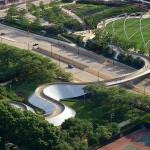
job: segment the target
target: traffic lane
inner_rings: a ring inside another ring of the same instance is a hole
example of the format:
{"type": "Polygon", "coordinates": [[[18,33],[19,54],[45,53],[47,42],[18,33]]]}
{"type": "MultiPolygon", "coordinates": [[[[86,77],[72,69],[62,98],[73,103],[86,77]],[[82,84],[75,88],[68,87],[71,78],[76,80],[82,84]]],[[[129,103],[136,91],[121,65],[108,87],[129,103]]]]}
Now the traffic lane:
{"type": "MultiPolygon", "coordinates": [[[[69,67],[68,69],[68,64],[63,62],[60,62],[60,67],[64,69],[66,72],[70,72],[73,76],[73,78],[79,82],[94,82],[100,80],[98,81],[103,81],[105,80],[99,77],[99,80],[98,77],[92,74],[80,69],[75,67],[71,69],[69,67]]],[[[50,59],[54,62],[56,62],[59,66],[59,61],[55,59],[51,58],[50,59]]]]}
{"type": "MultiPolygon", "coordinates": [[[[90,58],[82,55],[78,55],[70,51],[66,50],[62,48],[53,46],[53,52],[59,52],[60,56],[61,54],[64,55],[66,57],[70,58],[74,60],[74,59],[79,62],[85,64],[98,71],[101,70],[105,71],[106,74],[110,74],[110,71],[111,73],[112,76],[117,77],[122,74],[127,73],[127,70],[124,70],[123,67],[117,67],[116,64],[114,68],[118,68],[114,71],[113,69],[112,71],[107,70],[107,68],[111,67],[109,66],[113,64],[99,64],[102,62],[98,62],[93,59],[90,58]]],[[[32,47],[33,44],[37,43],[43,48],[50,50],[51,46],[51,43],[40,39],[36,39],[33,34],[31,37],[32,34],[25,34],[28,32],[21,32],[18,30],[12,29],[8,27],[8,31],[6,28],[5,30],[3,26],[0,28],[5,32],[6,30],[6,35],[7,37],[15,39],[17,41],[18,41],[22,42],[22,44],[24,44],[27,49],[32,47]],[[21,41],[26,41],[24,42],[21,41]]],[[[128,74],[130,72],[129,70],[128,74]]]]}

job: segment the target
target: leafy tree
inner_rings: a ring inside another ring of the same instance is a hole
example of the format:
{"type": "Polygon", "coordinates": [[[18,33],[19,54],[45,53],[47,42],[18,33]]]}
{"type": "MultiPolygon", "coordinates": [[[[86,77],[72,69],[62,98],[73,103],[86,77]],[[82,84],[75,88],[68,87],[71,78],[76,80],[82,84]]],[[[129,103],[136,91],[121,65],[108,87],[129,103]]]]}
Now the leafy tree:
{"type": "Polygon", "coordinates": [[[7,12],[7,15],[10,15],[12,17],[17,15],[18,14],[16,5],[14,4],[12,5],[11,5],[7,12]]]}
{"type": "Polygon", "coordinates": [[[119,54],[117,59],[121,62],[133,67],[139,69],[144,66],[144,60],[140,59],[142,58],[136,57],[138,58],[133,58],[132,55],[126,55],[125,53],[121,53],[119,54]]]}
{"type": "Polygon", "coordinates": [[[0,130],[2,138],[6,141],[12,142],[18,145],[26,146],[31,149],[43,149],[48,150],[48,149],[57,145],[61,139],[61,131],[57,128],[50,124],[42,117],[37,116],[30,112],[24,111],[26,112],[20,112],[22,111],[13,108],[7,104],[1,104],[0,107],[0,112],[2,116],[0,118],[0,130]]]}
{"type": "Polygon", "coordinates": [[[108,44],[103,36],[104,32],[103,34],[102,31],[98,31],[100,30],[96,31],[96,34],[97,36],[91,40],[91,39],[87,41],[86,46],[88,49],[99,54],[103,54],[105,56],[110,58],[113,57],[114,53],[115,52],[111,49],[110,48],[108,45],[108,44]]]}
{"type": "Polygon", "coordinates": [[[37,16],[32,25],[37,27],[41,26],[40,18],[38,17],[37,16]]]}
{"type": "Polygon", "coordinates": [[[72,149],[68,143],[64,141],[61,142],[56,146],[55,147],[56,150],[72,150],[72,149]]]}
{"type": "Polygon", "coordinates": [[[11,5],[7,12],[7,14],[5,18],[7,22],[11,22],[14,21],[14,15],[15,17],[18,13],[17,9],[15,4],[14,4],[12,5],[11,5]]]}
{"type": "Polygon", "coordinates": [[[113,122],[114,123],[110,123],[106,126],[108,127],[108,131],[109,131],[113,134],[111,135],[115,135],[119,133],[120,133],[120,128],[117,123],[113,122]]]}
{"type": "Polygon", "coordinates": [[[98,134],[96,134],[93,132],[89,134],[88,137],[88,144],[91,145],[98,145],[99,143],[99,138],[98,134]]]}
{"type": "Polygon", "coordinates": [[[133,55],[127,55],[126,58],[126,64],[130,65],[128,66],[133,66],[133,62],[134,60],[132,56],[133,55]]]}
{"type": "Polygon", "coordinates": [[[4,56],[0,58],[0,65],[4,67],[2,67],[0,68],[1,78],[0,76],[0,81],[5,81],[14,78],[18,77],[19,82],[20,81],[35,82],[38,84],[40,83],[53,81],[59,77],[60,77],[65,80],[67,80],[71,77],[69,73],[65,73],[64,70],[60,69],[58,65],[54,63],[49,59],[45,58],[43,60],[43,57],[39,55],[32,53],[28,51],[25,51],[21,49],[10,46],[8,46],[4,44],[0,44],[0,55],[4,56]],[[2,50],[5,49],[5,51],[2,50]]]}
{"type": "Polygon", "coordinates": [[[40,1],[39,6],[41,10],[44,10],[45,9],[44,2],[42,1],[40,1]]]}
{"type": "Polygon", "coordinates": [[[120,53],[117,58],[120,62],[125,63],[126,61],[126,54],[124,53],[120,53]]]}
{"type": "Polygon", "coordinates": [[[138,57],[134,59],[133,66],[134,66],[138,69],[144,66],[144,61],[139,57],[138,57]]]}
{"type": "Polygon", "coordinates": [[[21,19],[25,18],[25,14],[27,14],[27,11],[24,9],[20,9],[18,13],[19,13],[19,18],[21,19]]]}
{"type": "Polygon", "coordinates": [[[100,143],[103,143],[104,141],[109,139],[112,135],[112,134],[108,129],[107,127],[103,126],[99,126],[96,130],[97,135],[98,133],[100,143]]]}
{"type": "Polygon", "coordinates": [[[62,129],[64,129],[68,132],[71,137],[75,137],[77,136],[81,138],[83,138],[81,137],[85,134],[87,134],[93,130],[93,127],[91,123],[83,120],[81,120],[77,118],[71,118],[62,123],[62,129]]]}
{"type": "Polygon", "coordinates": [[[114,53],[115,52],[111,49],[110,48],[108,45],[103,45],[103,51],[102,51],[104,56],[108,57],[110,57],[108,58],[113,57],[114,53]]]}

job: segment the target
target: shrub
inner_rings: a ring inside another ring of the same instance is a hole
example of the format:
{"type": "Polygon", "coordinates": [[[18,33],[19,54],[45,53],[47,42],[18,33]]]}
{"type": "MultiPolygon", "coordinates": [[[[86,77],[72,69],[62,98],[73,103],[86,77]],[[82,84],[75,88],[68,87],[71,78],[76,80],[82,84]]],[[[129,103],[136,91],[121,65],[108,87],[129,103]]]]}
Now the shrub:
{"type": "Polygon", "coordinates": [[[139,57],[135,58],[131,57],[133,56],[128,54],[127,56],[125,53],[121,53],[119,54],[117,59],[119,60],[117,61],[121,61],[120,62],[135,68],[138,69],[139,69],[144,66],[144,61],[139,57]]]}
{"type": "Polygon", "coordinates": [[[63,3],[69,3],[73,2],[73,0],[62,0],[63,3]]]}

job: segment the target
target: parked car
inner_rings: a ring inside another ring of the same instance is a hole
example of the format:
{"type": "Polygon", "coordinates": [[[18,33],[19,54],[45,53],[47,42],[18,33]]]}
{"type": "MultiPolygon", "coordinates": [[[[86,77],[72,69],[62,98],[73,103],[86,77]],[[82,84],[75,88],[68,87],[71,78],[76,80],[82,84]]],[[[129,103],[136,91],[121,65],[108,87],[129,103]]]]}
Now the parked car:
{"type": "Polygon", "coordinates": [[[6,18],[0,18],[0,22],[3,22],[5,19],[6,18]]]}
{"type": "Polygon", "coordinates": [[[1,33],[0,35],[5,35],[5,33],[1,33]]]}
{"type": "Polygon", "coordinates": [[[73,68],[75,67],[71,64],[68,64],[68,68],[72,69],[73,68]]]}

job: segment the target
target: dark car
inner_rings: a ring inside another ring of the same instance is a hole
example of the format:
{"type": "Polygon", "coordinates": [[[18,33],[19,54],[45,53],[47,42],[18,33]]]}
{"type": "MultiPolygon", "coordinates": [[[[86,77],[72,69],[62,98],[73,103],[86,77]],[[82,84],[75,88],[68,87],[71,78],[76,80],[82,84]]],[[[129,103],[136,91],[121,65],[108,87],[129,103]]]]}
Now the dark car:
{"type": "Polygon", "coordinates": [[[0,35],[5,35],[5,33],[1,33],[0,35]]]}
{"type": "Polygon", "coordinates": [[[72,69],[73,68],[75,67],[71,64],[68,64],[68,68],[72,69]]]}
{"type": "Polygon", "coordinates": [[[36,43],[34,44],[33,45],[33,46],[37,46],[40,45],[36,43]]]}
{"type": "Polygon", "coordinates": [[[3,22],[5,19],[6,18],[0,18],[0,22],[3,22]]]}

